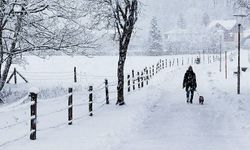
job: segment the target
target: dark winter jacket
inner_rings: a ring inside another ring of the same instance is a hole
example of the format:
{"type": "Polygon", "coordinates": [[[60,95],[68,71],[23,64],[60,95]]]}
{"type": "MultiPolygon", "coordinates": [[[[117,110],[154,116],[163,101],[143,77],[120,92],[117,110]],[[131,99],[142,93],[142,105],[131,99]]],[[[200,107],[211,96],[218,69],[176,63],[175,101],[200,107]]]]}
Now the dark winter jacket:
{"type": "Polygon", "coordinates": [[[192,91],[195,91],[197,86],[196,80],[196,76],[194,72],[191,70],[187,70],[184,76],[183,84],[183,88],[186,87],[187,92],[189,89],[190,87],[192,91]]]}

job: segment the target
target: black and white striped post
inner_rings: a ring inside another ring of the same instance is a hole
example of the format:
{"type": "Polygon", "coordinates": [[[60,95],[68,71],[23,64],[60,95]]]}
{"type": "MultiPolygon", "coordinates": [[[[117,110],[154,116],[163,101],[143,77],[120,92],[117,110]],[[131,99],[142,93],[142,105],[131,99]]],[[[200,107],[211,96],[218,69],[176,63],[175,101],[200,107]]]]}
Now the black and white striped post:
{"type": "Polygon", "coordinates": [[[144,74],[142,70],[141,75],[141,88],[145,87],[144,86],[144,74]]]}
{"type": "Polygon", "coordinates": [[[156,75],[155,74],[155,69],[153,64],[152,66],[152,76],[156,75]]]}
{"type": "Polygon", "coordinates": [[[152,78],[152,69],[153,68],[149,67],[149,78],[152,78]]]}
{"type": "Polygon", "coordinates": [[[74,68],[74,81],[76,84],[77,80],[77,71],[75,66],[74,68]]]}
{"type": "Polygon", "coordinates": [[[31,113],[30,129],[30,140],[36,140],[37,124],[37,98],[38,92],[34,91],[32,91],[31,93],[30,91],[31,103],[30,109],[31,113]]]}
{"type": "Polygon", "coordinates": [[[164,60],[162,60],[161,64],[162,62],[162,69],[165,69],[164,60]]]}
{"type": "Polygon", "coordinates": [[[109,101],[109,94],[108,83],[108,79],[105,79],[105,90],[106,100],[106,104],[107,104],[111,103],[109,101]]]}
{"type": "Polygon", "coordinates": [[[89,116],[93,116],[93,86],[89,86],[89,91],[88,89],[89,93],[89,116]]]}
{"type": "Polygon", "coordinates": [[[160,58],[159,63],[160,67],[159,65],[160,71],[162,68],[162,62],[161,64],[162,60],[160,58]]]}
{"type": "Polygon", "coordinates": [[[72,125],[73,115],[73,93],[72,95],[73,91],[73,88],[69,88],[68,91],[69,95],[70,94],[68,98],[68,125],[72,125]]]}
{"type": "Polygon", "coordinates": [[[146,85],[150,84],[149,83],[149,70],[146,70],[146,85]]]}
{"type": "Polygon", "coordinates": [[[159,64],[157,62],[156,67],[156,75],[158,72],[158,66],[159,64]]]}
{"type": "Polygon", "coordinates": [[[133,86],[133,90],[135,90],[135,73],[133,69],[132,72],[132,80],[133,86]]]}
{"type": "Polygon", "coordinates": [[[141,73],[137,72],[137,76],[138,88],[139,90],[141,87],[140,78],[140,74],[141,73]]]}
{"type": "Polygon", "coordinates": [[[130,75],[127,75],[127,80],[128,92],[132,91],[131,90],[131,82],[130,75]]]}

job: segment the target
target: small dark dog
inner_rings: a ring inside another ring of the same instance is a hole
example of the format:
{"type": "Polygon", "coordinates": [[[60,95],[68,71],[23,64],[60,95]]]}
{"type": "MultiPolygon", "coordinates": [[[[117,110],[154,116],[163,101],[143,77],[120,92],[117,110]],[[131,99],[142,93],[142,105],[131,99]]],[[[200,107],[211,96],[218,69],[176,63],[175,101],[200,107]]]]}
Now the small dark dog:
{"type": "Polygon", "coordinates": [[[204,101],[204,97],[203,96],[199,96],[199,104],[203,105],[204,101]]]}

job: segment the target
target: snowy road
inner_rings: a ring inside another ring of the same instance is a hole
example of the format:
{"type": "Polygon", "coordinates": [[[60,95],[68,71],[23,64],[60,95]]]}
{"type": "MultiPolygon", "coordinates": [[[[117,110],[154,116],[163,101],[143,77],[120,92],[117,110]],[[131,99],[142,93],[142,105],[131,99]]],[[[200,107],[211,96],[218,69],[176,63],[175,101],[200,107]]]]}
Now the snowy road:
{"type": "Polygon", "coordinates": [[[182,76],[186,70],[180,69],[176,72],[165,72],[165,80],[162,85],[161,97],[158,103],[151,108],[151,113],[144,123],[144,127],[131,136],[121,145],[114,149],[131,150],[202,150],[244,150],[249,149],[248,144],[249,136],[245,135],[238,124],[237,119],[231,110],[230,105],[226,99],[227,93],[221,91],[220,87],[215,84],[219,79],[216,75],[216,73],[211,71],[215,69],[202,67],[204,68],[196,67],[199,92],[205,96],[205,106],[198,105],[198,98],[196,93],[195,100],[195,104],[191,105],[185,103],[185,97],[184,92],[181,88],[182,82],[182,76]]]}
{"type": "MultiPolygon", "coordinates": [[[[72,126],[67,126],[67,110],[55,114],[51,113],[47,116],[43,116],[44,113],[48,113],[52,110],[58,110],[67,105],[63,99],[52,101],[47,104],[41,103],[38,110],[38,129],[48,128],[48,130],[38,130],[36,141],[30,141],[28,135],[22,138],[18,138],[24,133],[29,133],[29,123],[24,123],[7,130],[1,130],[1,135],[8,135],[0,138],[0,150],[42,150],[46,149],[53,150],[57,149],[64,150],[83,150],[81,149],[91,150],[184,150],[249,150],[250,128],[250,121],[249,117],[250,111],[249,91],[250,91],[249,83],[250,69],[246,72],[242,73],[242,95],[236,95],[236,76],[232,73],[235,71],[237,63],[229,61],[228,78],[226,81],[223,71],[219,73],[219,63],[195,65],[193,66],[196,73],[199,93],[205,97],[205,106],[198,105],[198,98],[196,93],[194,100],[194,105],[186,104],[185,99],[185,92],[182,88],[182,80],[187,66],[183,67],[168,67],[158,73],[149,83],[145,88],[138,89],[126,95],[126,104],[123,108],[115,105],[115,94],[110,98],[111,105],[103,105],[96,103],[93,117],[88,117],[88,106],[74,107],[74,118],[81,117],[74,121],[72,126]],[[62,123],[62,127],[54,127],[51,125],[56,125],[62,123]],[[12,140],[17,138],[19,140],[12,140]],[[7,142],[7,144],[1,144],[7,142]]],[[[73,102],[76,104],[85,102],[86,97],[81,93],[78,99],[76,94],[73,102]]],[[[16,112],[12,112],[5,117],[8,122],[8,118],[15,119],[16,112]]],[[[250,67],[249,63],[246,56],[243,60],[243,65],[250,67]]],[[[137,58],[130,64],[136,64],[137,58]]],[[[150,63],[149,58],[145,61],[150,63]]],[[[25,115],[25,112],[19,111],[25,115]]]]}

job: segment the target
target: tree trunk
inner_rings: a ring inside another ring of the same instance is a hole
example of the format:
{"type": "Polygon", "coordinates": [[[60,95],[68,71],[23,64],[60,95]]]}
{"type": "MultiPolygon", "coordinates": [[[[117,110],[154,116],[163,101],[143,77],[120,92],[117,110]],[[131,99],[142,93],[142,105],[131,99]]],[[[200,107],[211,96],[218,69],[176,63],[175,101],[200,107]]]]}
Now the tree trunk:
{"type": "MultiPolygon", "coordinates": [[[[124,102],[124,67],[126,56],[126,54],[121,54],[119,55],[118,68],[117,73],[118,79],[117,94],[117,104],[122,105],[126,104],[124,102]]],[[[121,50],[124,51],[126,50],[121,50]]]]}
{"type": "MultiPolygon", "coordinates": [[[[0,79],[1,81],[2,74],[2,70],[3,56],[3,38],[2,40],[3,36],[3,17],[4,17],[2,12],[0,12],[0,79]]],[[[0,9],[3,10],[4,10],[4,7],[3,2],[4,1],[0,0],[0,9]]]]}
{"type": "Polygon", "coordinates": [[[0,81],[2,77],[2,71],[3,57],[3,47],[2,36],[2,31],[3,33],[2,29],[1,25],[2,27],[2,21],[0,17],[0,81]]]}
{"type": "Polygon", "coordinates": [[[2,76],[0,79],[0,91],[2,90],[6,82],[10,68],[12,64],[12,61],[16,46],[17,42],[17,40],[20,30],[21,32],[22,26],[22,15],[18,15],[20,16],[17,16],[17,22],[15,26],[15,33],[13,37],[14,40],[12,41],[10,49],[10,54],[9,52],[8,57],[5,63],[5,66],[3,71],[2,76]]]}
{"type": "Polygon", "coordinates": [[[6,82],[8,76],[9,70],[11,66],[12,62],[12,56],[9,56],[6,62],[2,76],[0,80],[0,92],[2,90],[6,82]]]}
{"type": "Polygon", "coordinates": [[[127,54],[128,46],[130,42],[131,37],[133,28],[128,28],[130,29],[126,31],[128,32],[124,32],[122,37],[124,37],[125,38],[121,38],[120,41],[119,46],[120,44],[119,51],[119,56],[118,67],[117,74],[118,78],[117,95],[117,104],[119,105],[123,105],[125,104],[124,97],[124,67],[127,54]]]}

